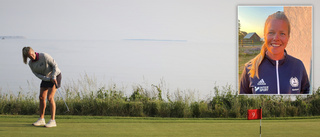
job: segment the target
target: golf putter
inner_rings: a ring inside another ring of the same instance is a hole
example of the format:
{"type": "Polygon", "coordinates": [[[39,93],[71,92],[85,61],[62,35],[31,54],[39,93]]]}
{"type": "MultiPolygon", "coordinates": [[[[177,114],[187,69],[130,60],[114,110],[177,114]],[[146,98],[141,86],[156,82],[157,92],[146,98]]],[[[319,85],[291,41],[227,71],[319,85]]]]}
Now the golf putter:
{"type": "MultiPolygon", "coordinates": [[[[70,111],[67,104],[66,103],[63,96],[62,95],[59,89],[57,88],[57,89],[65,104],[67,108],[67,111],[65,112],[69,112],[70,111]]],[[[55,84],[56,88],[57,86],[55,82],[55,84]]]]}

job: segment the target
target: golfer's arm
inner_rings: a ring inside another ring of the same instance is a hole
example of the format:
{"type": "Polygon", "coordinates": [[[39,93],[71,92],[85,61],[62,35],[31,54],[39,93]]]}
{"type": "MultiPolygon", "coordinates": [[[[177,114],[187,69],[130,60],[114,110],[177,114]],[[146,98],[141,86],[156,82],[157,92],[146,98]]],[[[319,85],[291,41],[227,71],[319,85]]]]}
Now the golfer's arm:
{"type": "Polygon", "coordinates": [[[42,80],[46,81],[50,81],[50,78],[40,74],[33,71],[32,71],[36,77],[37,77],[42,80]]]}
{"type": "Polygon", "coordinates": [[[55,61],[52,57],[48,55],[47,57],[47,61],[50,66],[52,67],[52,71],[51,75],[54,80],[58,74],[58,70],[57,72],[58,67],[57,63],[55,61]]]}

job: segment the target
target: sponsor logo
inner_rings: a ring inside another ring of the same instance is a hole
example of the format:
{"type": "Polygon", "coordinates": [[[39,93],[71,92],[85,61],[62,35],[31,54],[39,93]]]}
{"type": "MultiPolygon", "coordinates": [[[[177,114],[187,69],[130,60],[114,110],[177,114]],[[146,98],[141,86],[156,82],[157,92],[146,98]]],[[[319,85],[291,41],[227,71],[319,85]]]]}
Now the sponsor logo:
{"type": "Polygon", "coordinates": [[[267,92],[269,87],[270,86],[261,86],[259,87],[255,87],[255,91],[258,92],[267,92]]]}
{"type": "Polygon", "coordinates": [[[292,89],[292,91],[299,91],[301,89],[292,89]]]}
{"type": "Polygon", "coordinates": [[[255,87],[255,91],[258,91],[259,89],[259,87],[255,87]]]}
{"type": "Polygon", "coordinates": [[[299,82],[297,77],[291,77],[290,80],[290,85],[293,87],[298,87],[299,86],[299,82]]]}
{"type": "Polygon", "coordinates": [[[266,85],[266,84],[262,78],[257,84],[258,85],[266,85]]]}

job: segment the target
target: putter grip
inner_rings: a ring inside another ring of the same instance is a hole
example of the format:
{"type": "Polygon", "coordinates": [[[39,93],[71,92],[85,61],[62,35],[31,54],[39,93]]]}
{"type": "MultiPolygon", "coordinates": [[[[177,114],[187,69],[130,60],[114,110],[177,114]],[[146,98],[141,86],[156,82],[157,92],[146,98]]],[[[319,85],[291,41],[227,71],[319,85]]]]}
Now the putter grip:
{"type": "Polygon", "coordinates": [[[56,82],[53,82],[57,90],[58,87],[56,82]]]}

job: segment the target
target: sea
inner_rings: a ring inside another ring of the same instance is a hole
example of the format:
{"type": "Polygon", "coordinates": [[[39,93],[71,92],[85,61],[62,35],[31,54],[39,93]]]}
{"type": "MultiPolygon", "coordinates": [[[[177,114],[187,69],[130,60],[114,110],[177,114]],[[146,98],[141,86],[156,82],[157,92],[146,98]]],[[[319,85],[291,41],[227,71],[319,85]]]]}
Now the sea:
{"type": "MultiPolygon", "coordinates": [[[[115,86],[123,91],[126,96],[130,96],[137,87],[141,87],[150,90],[156,86],[161,87],[164,91],[173,93],[179,91],[183,93],[192,93],[199,99],[204,100],[213,96],[215,87],[225,87],[229,86],[232,90],[236,90],[237,80],[237,52],[235,43],[194,42],[169,40],[145,40],[141,39],[135,40],[131,39],[123,40],[57,40],[23,39],[5,39],[0,41],[0,93],[5,94],[28,94],[32,91],[38,92],[41,80],[33,74],[28,65],[23,63],[22,52],[22,48],[26,46],[30,46],[37,52],[45,52],[52,56],[57,63],[62,72],[62,85],[83,84],[90,79],[95,82],[96,88],[106,87],[115,86]]],[[[64,88],[61,89],[63,93],[64,88]]]]}

